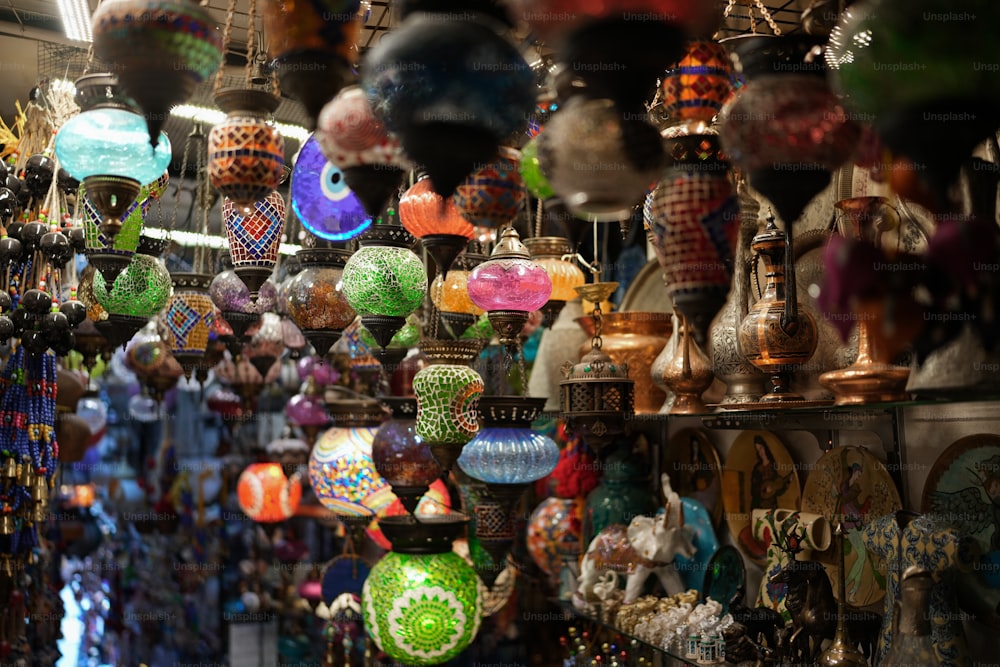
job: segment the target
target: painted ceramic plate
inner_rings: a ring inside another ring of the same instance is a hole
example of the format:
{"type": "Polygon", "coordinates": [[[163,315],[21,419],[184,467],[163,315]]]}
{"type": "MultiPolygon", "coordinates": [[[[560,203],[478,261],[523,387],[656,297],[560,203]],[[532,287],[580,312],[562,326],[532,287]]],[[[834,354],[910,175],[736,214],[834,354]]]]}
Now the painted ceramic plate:
{"type": "Polygon", "coordinates": [[[757,430],[749,430],[741,433],[734,442],[727,457],[724,469],[722,494],[727,523],[734,542],[746,556],[759,565],[764,565],[767,546],[752,535],[751,514],[754,509],[799,509],[801,489],[795,464],[783,443],[773,433],[757,430]]]}
{"type": "MultiPolygon", "coordinates": [[[[880,557],[868,551],[864,545],[861,528],[866,522],[901,509],[901,500],[897,489],[885,466],[865,448],[844,446],[832,449],[821,457],[807,479],[801,510],[825,515],[834,528],[842,521],[846,530],[844,543],[845,555],[847,604],[856,607],[871,605],[883,599],[886,589],[886,564],[880,557]]],[[[839,566],[834,562],[825,564],[835,595],[839,595],[839,566]]]]}
{"type": "Polygon", "coordinates": [[[719,544],[713,525],[712,518],[707,510],[699,501],[692,498],[682,497],[684,516],[684,525],[692,527],[694,532],[692,541],[696,549],[694,556],[690,559],[680,556],[676,557],[676,566],[685,585],[686,589],[694,589],[702,594],[702,588],[709,563],[719,548],[719,544]]]}
{"type": "MultiPolygon", "coordinates": [[[[980,594],[980,604],[968,603],[970,611],[977,608],[997,609],[997,602],[1000,597],[1000,506],[1000,436],[991,434],[978,434],[959,439],[947,448],[935,462],[924,487],[921,507],[922,511],[940,514],[946,522],[959,528],[962,534],[975,539],[981,551],[980,559],[972,575],[979,585],[963,586],[963,590],[969,590],[980,594]],[[992,591],[982,587],[983,579],[992,591]]],[[[995,613],[985,619],[981,613],[978,619],[1000,629],[1000,614],[995,613]]]]}
{"type": "Polygon", "coordinates": [[[709,561],[705,571],[702,587],[703,596],[718,602],[723,605],[723,614],[728,613],[730,604],[735,598],[739,597],[745,600],[746,574],[744,560],[738,549],[731,545],[723,545],[715,553],[709,561]]]}
{"type": "Polygon", "coordinates": [[[708,512],[715,526],[719,526],[723,516],[722,487],[722,468],[717,450],[704,430],[689,428],[677,432],[670,440],[663,458],[661,472],[669,475],[672,487],[680,496],[697,500],[708,512]]]}

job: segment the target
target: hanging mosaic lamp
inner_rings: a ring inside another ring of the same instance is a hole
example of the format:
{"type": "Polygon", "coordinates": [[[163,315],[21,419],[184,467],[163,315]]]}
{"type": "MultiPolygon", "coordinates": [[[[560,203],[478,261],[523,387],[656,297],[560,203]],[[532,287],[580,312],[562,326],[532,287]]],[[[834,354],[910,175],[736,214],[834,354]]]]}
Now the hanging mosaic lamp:
{"type": "Polygon", "coordinates": [[[541,309],[549,300],[552,290],[552,282],[544,268],[532,261],[531,255],[512,225],[503,229],[500,239],[490,255],[490,259],[473,269],[468,282],[469,297],[476,305],[486,311],[490,322],[497,333],[501,344],[508,347],[517,345],[522,330],[531,312],[541,309]]]}
{"type": "Polygon", "coordinates": [[[590,351],[577,363],[566,362],[561,369],[564,378],[560,383],[560,412],[569,430],[579,435],[593,451],[598,452],[615,441],[626,432],[626,424],[634,415],[634,381],[628,377],[628,364],[617,364],[602,350],[600,305],[619,287],[617,282],[598,282],[582,286],[576,289],[582,298],[599,305],[594,311],[595,333],[590,351]]]}
{"type": "Polygon", "coordinates": [[[709,124],[732,95],[734,74],[731,61],[725,48],[718,43],[710,40],[695,40],[687,43],[684,54],[664,75],[660,90],[663,110],[671,123],[701,123],[709,124]]]}
{"type": "Polygon", "coordinates": [[[382,424],[373,439],[372,455],[376,471],[387,481],[396,497],[400,499],[407,512],[414,514],[421,499],[434,481],[441,477],[441,469],[429,448],[416,432],[417,399],[410,397],[381,397],[380,402],[391,410],[391,418],[382,424]]]}
{"type": "MultiPolygon", "coordinates": [[[[515,531],[513,511],[524,491],[530,483],[551,473],[559,459],[559,448],[552,439],[531,429],[531,424],[542,412],[547,398],[529,398],[518,396],[482,396],[478,407],[482,424],[477,434],[463,449],[457,462],[462,471],[471,478],[485,483],[486,492],[473,509],[476,517],[476,537],[495,563],[503,563],[512,544],[515,531]]],[[[488,576],[484,582],[490,587],[495,580],[488,576]]]]}
{"type": "MultiPolygon", "coordinates": [[[[94,272],[93,289],[96,300],[108,314],[108,329],[114,330],[113,337],[108,339],[113,343],[122,344],[165,307],[172,292],[171,277],[161,259],[137,252],[124,271],[118,276],[110,290],[100,272],[94,272]]],[[[101,330],[107,338],[108,330],[101,330]]]]}
{"type": "Polygon", "coordinates": [[[846,7],[830,37],[826,58],[836,85],[849,109],[859,117],[871,119],[876,134],[897,160],[899,168],[889,170],[889,179],[894,191],[939,212],[949,208],[948,189],[955,187],[961,168],[978,144],[992,134],[1000,121],[1000,77],[995,66],[983,66],[996,60],[991,27],[1000,19],[996,5],[985,0],[964,0],[960,4],[936,0],[912,3],[881,0],[846,7]],[[933,21],[934,30],[914,28],[933,21]],[[889,62],[907,64],[903,67],[886,67],[889,62]],[[961,20],[937,20],[937,17],[957,17],[961,20]]]}
{"type": "Polygon", "coordinates": [[[533,197],[543,200],[553,198],[556,194],[542,169],[538,156],[538,132],[522,148],[518,167],[521,179],[525,187],[533,197]]]}
{"type": "Polygon", "coordinates": [[[519,164],[522,155],[516,150],[508,147],[501,147],[497,156],[490,162],[476,169],[459,184],[452,199],[460,213],[475,226],[497,228],[512,222],[521,210],[525,198],[524,185],[520,175],[519,164]]]}
{"type": "Polygon", "coordinates": [[[147,124],[150,143],[157,147],[160,130],[166,122],[173,107],[190,99],[197,85],[216,72],[222,63],[222,38],[207,9],[190,0],[110,0],[99,5],[92,18],[94,54],[98,60],[113,66],[124,90],[140,107],[147,124]]]}
{"type": "Polygon", "coordinates": [[[404,228],[393,224],[379,224],[372,227],[359,237],[359,248],[348,260],[343,270],[343,292],[349,303],[361,317],[362,323],[383,350],[387,347],[395,333],[405,324],[407,316],[417,310],[423,302],[428,280],[425,268],[421,260],[410,248],[414,239],[404,228]]]}
{"type": "Polygon", "coordinates": [[[314,133],[307,141],[298,154],[291,176],[291,201],[294,212],[305,228],[319,238],[329,241],[343,241],[355,238],[371,226],[374,217],[366,211],[363,203],[347,184],[344,173],[324,156],[314,133]]]}
{"type": "Polygon", "coordinates": [[[211,185],[222,195],[245,211],[277,189],[284,175],[284,139],[269,117],[279,106],[279,99],[269,92],[253,89],[233,88],[220,91],[215,97],[215,102],[227,115],[223,121],[213,126],[208,135],[208,172],[211,185]]]}
{"type": "Polygon", "coordinates": [[[274,462],[252,463],[241,474],[237,483],[237,496],[240,508],[249,518],[258,523],[273,523],[285,521],[293,516],[301,500],[302,488],[298,474],[287,477],[280,463],[274,462]]]}
{"type": "Polygon", "coordinates": [[[427,11],[414,12],[366,54],[362,75],[362,84],[375,113],[398,138],[407,156],[427,170],[437,192],[447,198],[476,167],[494,160],[501,141],[522,129],[535,106],[534,74],[517,49],[494,31],[495,19],[491,16],[480,19],[474,9],[440,15],[427,11]],[[455,58],[460,53],[468,57],[455,58]]]}
{"type": "Polygon", "coordinates": [[[400,197],[398,209],[400,222],[411,234],[420,239],[423,246],[434,260],[440,273],[446,276],[455,259],[465,248],[474,235],[473,225],[464,217],[453,199],[445,201],[443,197],[435,192],[430,177],[424,176],[412,186],[400,197]]]}
{"type": "Polygon", "coordinates": [[[376,116],[363,90],[356,85],[342,89],[322,110],[315,135],[327,160],[342,171],[347,185],[361,200],[369,216],[373,218],[380,214],[402,182],[405,171],[411,167],[396,137],[390,133],[376,116]]]}
{"type": "MultiPolygon", "coordinates": [[[[154,149],[150,150],[146,121],[140,114],[136,113],[132,102],[122,94],[116,76],[109,74],[91,74],[78,79],[76,100],[83,111],[67,121],[56,134],[54,148],[61,167],[72,177],[83,183],[89,200],[100,215],[100,231],[111,243],[122,228],[122,220],[128,216],[143,186],[162,177],[172,158],[171,146],[165,134],[158,133],[154,149]]],[[[119,271],[124,268],[120,262],[108,266],[117,266],[119,271]]]]}
{"type": "Polygon", "coordinates": [[[276,72],[281,89],[302,103],[308,116],[310,126],[314,126],[320,112],[342,87],[354,79],[353,67],[356,60],[356,50],[363,22],[360,0],[327,0],[321,3],[290,2],[283,0],[265,0],[261,12],[271,68],[276,72]]]}
{"type": "Polygon", "coordinates": [[[718,135],[707,130],[702,134],[688,134],[684,131],[690,126],[682,126],[667,142],[674,161],[673,166],[664,173],[652,196],[650,226],[654,236],[667,290],[674,305],[692,327],[696,342],[703,345],[710,325],[726,301],[730,289],[740,217],[739,206],[728,163],[720,151],[718,135]]]}
{"type": "Polygon", "coordinates": [[[538,160],[556,194],[574,215],[588,221],[610,222],[630,219],[634,206],[640,202],[651,184],[655,182],[667,161],[658,131],[638,115],[624,115],[610,99],[589,99],[577,96],[570,99],[538,135],[538,160]]]}
{"type": "Polygon", "coordinates": [[[453,541],[465,530],[467,518],[452,514],[415,520],[410,516],[384,517],[379,523],[393,547],[372,569],[363,586],[362,603],[365,626],[378,648],[395,660],[408,665],[440,665],[457,656],[473,642],[481,623],[481,598],[480,585],[475,572],[452,548],[453,541]]]}
{"type": "Polygon", "coordinates": [[[350,251],[328,248],[309,248],[299,251],[296,256],[304,268],[290,280],[286,288],[289,314],[320,357],[324,357],[346,327],[354,321],[356,314],[343,293],[342,280],[343,268],[350,255],[350,251]]]}
{"type": "Polygon", "coordinates": [[[223,203],[223,214],[229,246],[235,272],[248,288],[252,302],[257,300],[261,286],[270,276],[275,265],[285,221],[285,200],[279,192],[273,191],[268,195],[248,208],[241,207],[227,197],[223,203]]]}
{"type": "Polygon", "coordinates": [[[267,280],[260,288],[256,302],[252,301],[248,287],[233,269],[228,269],[216,275],[209,287],[209,295],[223,317],[216,319],[216,323],[227,325],[236,338],[243,338],[249,328],[259,320],[262,313],[270,311],[274,308],[277,297],[277,290],[273,281],[267,280]]]}
{"type": "Polygon", "coordinates": [[[376,471],[372,458],[372,444],[376,433],[385,415],[378,403],[370,399],[338,399],[326,403],[335,425],[320,436],[312,450],[308,468],[312,487],[319,501],[327,508],[338,515],[370,518],[394,500],[390,487],[376,471]]]}
{"type": "Polygon", "coordinates": [[[449,488],[442,479],[437,479],[430,483],[428,489],[420,498],[415,510],[411,512],[404,505],[402,501],[398,498],[381,512],[367,527],[366,535],[381,548],[387,551],[392,550],[392,545],[383,533],[378,523],[383,517],[411,515],[419,520],[424,518],[449,514],[451,510],[451,496],[449,488]]]}
{"type": "Polygon", "coordinates": [[[272,365],[266,376],[262,376],[256,367],[245,357],[235,361],[227,355],[214,369],[215,376],[223,383],[230,386],[232,390],[240,400],[241,414],[252,415],[256,409],[256,399],[266,384],[274,384],[280,377],[280,365],[276,364],[272,365]]]}
{"type": "MultiPolygon", "coordinates": [[[[88,262],[101,272],[107,282],[113,283],[115,279],[128,264],[137,249],[140,235],[144,224],[144,218],[149,206],[149,200],[146,195],[147,187],[141,188],[138,196],[124,212],[119,222],[120,228],[113,238],[106,235],[101,231],[104,225],[104,217],[93,200],[89,197],[85,186],[81,186],[82,201],[84,214],[82,224],[85,241],[84,253],[88,262]]],[[[149,144],[143,144],[147,149],[149,144]]]]}
{"type": "Polygon", "coordinates": [[[483,342],[477,338],[451,341],[424,340],[419,347],[430,363],[414,376],[412,384],[418,403],[416,433],[427,443],[445,474],[450,471],[462,448],[479,430],[477,405],[484,388],[483,378],[469,365],[477,358],[483,347],[483,342]]]}
{"type": "Polygon", "coordinates": [[[214,305],[208,291],[211,281],[211,276],[199,273],[176,273],[171,276],[173,292],[167,303],[163,318],[166,329],[165,341],[174,357],[183,368],[186,378],[190,379],[192,371],[202,364],[209,341],[209,336],[214,316],[214,305]]]}
{"type": "Polygon", "coordinates": [[[532,237],[523,241],[535,263],[543,268],[548,275],[552,284],[552,291],[547,302],[541,309],[544,317],[542,326],[551,327],[567,302],[580,297],[574,288],[585,284],[586,278],[583,272],[576,263],[567,257],[573,257],[574,253],[568,240],[560,237],[532,237]]]}

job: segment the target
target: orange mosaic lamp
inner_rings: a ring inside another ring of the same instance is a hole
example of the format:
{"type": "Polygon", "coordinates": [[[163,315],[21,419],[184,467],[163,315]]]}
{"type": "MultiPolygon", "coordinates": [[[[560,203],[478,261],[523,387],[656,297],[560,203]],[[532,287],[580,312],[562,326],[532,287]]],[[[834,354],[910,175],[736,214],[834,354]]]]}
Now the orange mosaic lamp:
{"type": "Polygon", "coordinates": [[[300,478],[297,473],[287,478],[281,464],[274,462],[252,463],[245,469],[238,480],[237,491],[239,506],[244,513],[253,520],[260,523],[274,523],[286,520],[294,514],[301,500],[302,490],[300,478]]]}
{"type": "Polygon", "coordinates": [[[671,120],[678,123],[693,121],[711,122],[733,92],[733,70],[731,61],[724,47],[710,39],[689,42],[681,59],[667,71],[661,86],[663,109],[671,120]]]}
{"type": "Polygon", "coordinates": [[[424,247],[434,260],[440,272],[447,275],[454,261],[474,235],[473,225],[465,219],[455,204],[451,199],[445,200],[434,191],[432,181],[425,176],[412,186],[400,197],[399,206],[400,221],[406,230],[420,239],[424,247]]]}

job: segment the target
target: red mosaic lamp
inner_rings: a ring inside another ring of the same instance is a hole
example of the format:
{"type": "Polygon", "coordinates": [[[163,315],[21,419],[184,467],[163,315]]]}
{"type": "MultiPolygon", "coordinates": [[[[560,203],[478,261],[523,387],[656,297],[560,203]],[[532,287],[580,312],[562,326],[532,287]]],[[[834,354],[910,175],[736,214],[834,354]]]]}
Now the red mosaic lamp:
{"type": "Polygon", "coordinates": [[[249,289],[251,301],[256,302],[261,287],[272,273],[276,262],[285,221],[286,207],[284,199],[278,191],[272,191],[269,195],[248,207],[242,207],[227,197],[223,204],[223,213],[231,257],[236,273],[249,289]]]}
{"type": "Polygon", "coordinates": [[[400,197],[398,210],[400,220],[405,229],[419,239],[424,247],[434,260],[441,274],[446,277],[454,261],[474,236],[474,227],[463,215],[453,200],[445,201],[434,189],[430,178],[425,176],[419,180],[400,197]]]}

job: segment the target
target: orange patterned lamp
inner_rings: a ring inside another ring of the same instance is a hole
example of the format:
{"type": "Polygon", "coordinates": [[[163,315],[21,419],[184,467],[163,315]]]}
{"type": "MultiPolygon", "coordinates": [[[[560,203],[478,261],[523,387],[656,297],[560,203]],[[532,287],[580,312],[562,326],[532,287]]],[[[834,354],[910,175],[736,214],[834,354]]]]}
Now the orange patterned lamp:
{"type": "Polygon", "coordinates": [[[473,225],[465,218],[451,199],[446,201],[434,191],[431,179],[424,177],[406,191],[399,200],[399,215],[401,224],[412,234],[420,239],[424,247],[433,258],[440,272],[446,276],[455,259],[473,237],[474,231],[473,225]]]}
{"type": "Polygon", "coordinates": [[[709,124],[733,92],[733,71],[731,61],[726,50],[719,44],[710,40],[699,40],[688,43],[684,55],[666,73],[660,91],[664,110],[672,122],[679,123],[702,121],[709,124]]]}
{"type": "Polygon", "coordinates": [[[286,520],[294,514],[301,500],[302,490],[300,478],[297,473],[287,478],[281,465],[275,462],[253,463],[245,469],[238,480],[237,489],[238,500],[241,510],[254,521],[261,523],[274,523],[286,520]]]}

